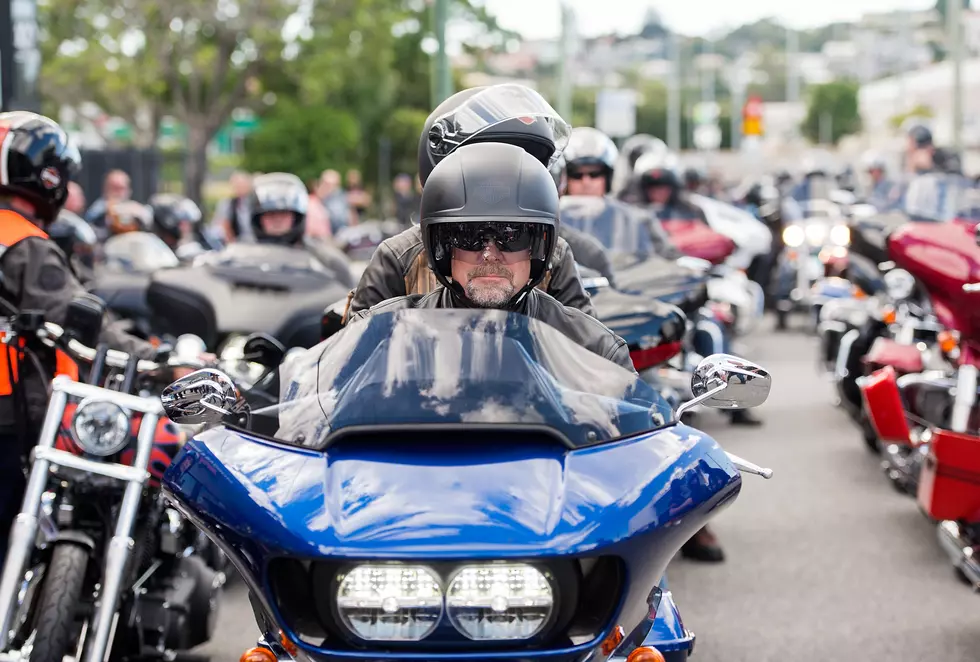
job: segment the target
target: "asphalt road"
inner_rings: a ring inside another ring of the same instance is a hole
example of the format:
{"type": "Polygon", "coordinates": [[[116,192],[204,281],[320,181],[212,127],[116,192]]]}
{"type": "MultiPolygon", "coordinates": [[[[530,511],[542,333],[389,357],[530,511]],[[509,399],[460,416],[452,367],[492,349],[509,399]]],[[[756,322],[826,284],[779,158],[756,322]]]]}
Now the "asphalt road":
{"type": "MultiPolygon", "coordinates": [[[[921,514],[913,500],[893,490],[845,414],[832,405],[832,389],[815,371],[815,338],[762,331],[748,341],[745,354],[768,368],[774,377],[771,399],[756,412],[767,422],[761,429],[733,429],[712,411],[698,422],[730,451],[775,471],[772,481],[746,475],[740,498],[713,523],[729,559],[722,565],[706,566],[677,559],[667,576],[686,625],[698,635],[692,662],[840,662],[908,660],[975,662],[980,659],[980,598],[957,580],[936,539],[935,527],[921,514]]],[[[235,662],[244,650],[254,644],[257,632],[242,584],[234,582],[222,607],[217,637],[201,651],[211,654],[213,662],[235,662]]]]}

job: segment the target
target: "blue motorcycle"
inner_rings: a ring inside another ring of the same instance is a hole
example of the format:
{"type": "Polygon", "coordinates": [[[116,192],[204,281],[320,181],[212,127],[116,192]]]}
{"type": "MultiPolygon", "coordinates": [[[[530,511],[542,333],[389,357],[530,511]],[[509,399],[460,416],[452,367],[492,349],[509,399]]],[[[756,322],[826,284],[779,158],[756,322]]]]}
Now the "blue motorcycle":
{"type": "MultiPolygon", "coordinates": [[[[281,398],[277,406],[250,411],[234,383],[217,370],[201,370],[173,383],[161,396],[166,412],[178,424],[218,424],[187,443],[164,476],[164,491],[170,501],[226,553],[248,585],[262,640],[242,658],[254,662],[295,660],[602,661],[613,658],[650,662],[691,643],[661,582],[670,559],[693,534],[739,495],[742,471],[770,477],[772,472],[728,454],[706,434],[678,422],[681,415],[639,377],[582,348],[552,327],[515,313],[468,310],[399,310],[360,321],[306,352],[294,354],[281,365],[281,398]],[[662,652],[649,644],[663,640],[662,652]]],[[[754,407],[766,400],[772,379],[763,368],[730,355],[713,355],[697,366],[693,387],[699,404],[724,408],[754,407]]]]}

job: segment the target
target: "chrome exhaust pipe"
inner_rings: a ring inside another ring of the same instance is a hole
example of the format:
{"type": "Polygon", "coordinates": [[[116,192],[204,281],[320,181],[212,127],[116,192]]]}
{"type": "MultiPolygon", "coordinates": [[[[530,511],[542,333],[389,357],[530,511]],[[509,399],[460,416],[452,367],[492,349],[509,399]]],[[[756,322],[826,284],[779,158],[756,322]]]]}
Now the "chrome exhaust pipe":
{"type": "Polygon", "coordinates": [[[949,556],[954,566],[959,569],[970,583],[975,591],[980,591],[980,562],[972,544],[966,540],[959,524],[952,521],[942,521],[938,526],[938,537],[941,546],[949,556]]]}

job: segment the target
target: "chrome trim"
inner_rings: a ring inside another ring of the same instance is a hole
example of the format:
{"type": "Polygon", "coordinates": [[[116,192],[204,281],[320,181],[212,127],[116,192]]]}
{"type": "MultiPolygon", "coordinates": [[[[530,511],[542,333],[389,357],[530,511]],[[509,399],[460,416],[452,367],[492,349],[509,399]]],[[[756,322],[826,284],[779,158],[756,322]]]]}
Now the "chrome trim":
{"type": "Polygon", "coordinates": [[[35,462],[39,459],[61,466],[111,478],[122,481],[137,482],[142,483],[148,478],[149,474],[146,470],[141,471],[133,467],[123,465],[93,461],[59,449],[51,448],[37,447],[34,452],[35,462]]]}
{"type": "Polygon", "coordinates": [[[947,554],[955,567],[959,569],[970,583],[975,591],[980,590],[980,561],[978,561],[974,546],[963,537],[960,525],[952,521],[941,521],[937,528],[937,533],[940,545],[947,554]]]}
{"type": "Polygon", "coordinates": [[[967,431],[971,412],[977,398],[978,368],[972,365],[961,365],[957,371],[956,386],[951,419],[951,428],[953,432],[963,433],[967,431]]]}
{"type": "Polygon", "coordinates": [[[834,376],[837,381],[841,381],[845,379],[850,375],[847,366],[853,344],[860,338],[860,330],[856,329],[852,329],[843,335],[840,341],[834,372],[834,376]]]}
{"type": "MultiPolygon", "coordinates": [[[[83,658],[86,662],[103,662],[108,655],[111,644],[110,640],[128,558],[134,544],[132,530],[138,514],[143,488],[143,481],[130,481],[125,489],[113,537],[109,542],[99,598],[92,624],[93,635],[83,658]]],[[[138,436],[137,452],[132,467],[145,473],[150,460],[159,416],[157,412],[147,412],[142,419],[138,436]]],[[[160,400],[153,399],[159,405],[160,400]]]]}

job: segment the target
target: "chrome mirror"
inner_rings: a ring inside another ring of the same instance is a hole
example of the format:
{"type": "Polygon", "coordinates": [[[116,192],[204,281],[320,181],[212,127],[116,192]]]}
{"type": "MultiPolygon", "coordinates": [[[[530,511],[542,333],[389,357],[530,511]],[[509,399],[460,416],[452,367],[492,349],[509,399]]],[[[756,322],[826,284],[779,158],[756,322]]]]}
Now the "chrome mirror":
{"type": "Polygon", "coordinates": [[[759,406],[765,402],[769,394],[771,386],[771,378],[768,372],[760,366],[735,356],[724,354],[713,354],[702,360],[694,371],[691,384],[696,403],[711,407],[729,409],[744,409],[759,406]]]}
{"type": "Polygon", "coordinates": [[[167,416],[174,422],[181,425],[212,424],[218,423],[227,416],[239,414],[245,410],[246,404],[234,382],[223,372],[212,369],[201,369],[177,380],[163,390],[161,400],[167,416]]]}

